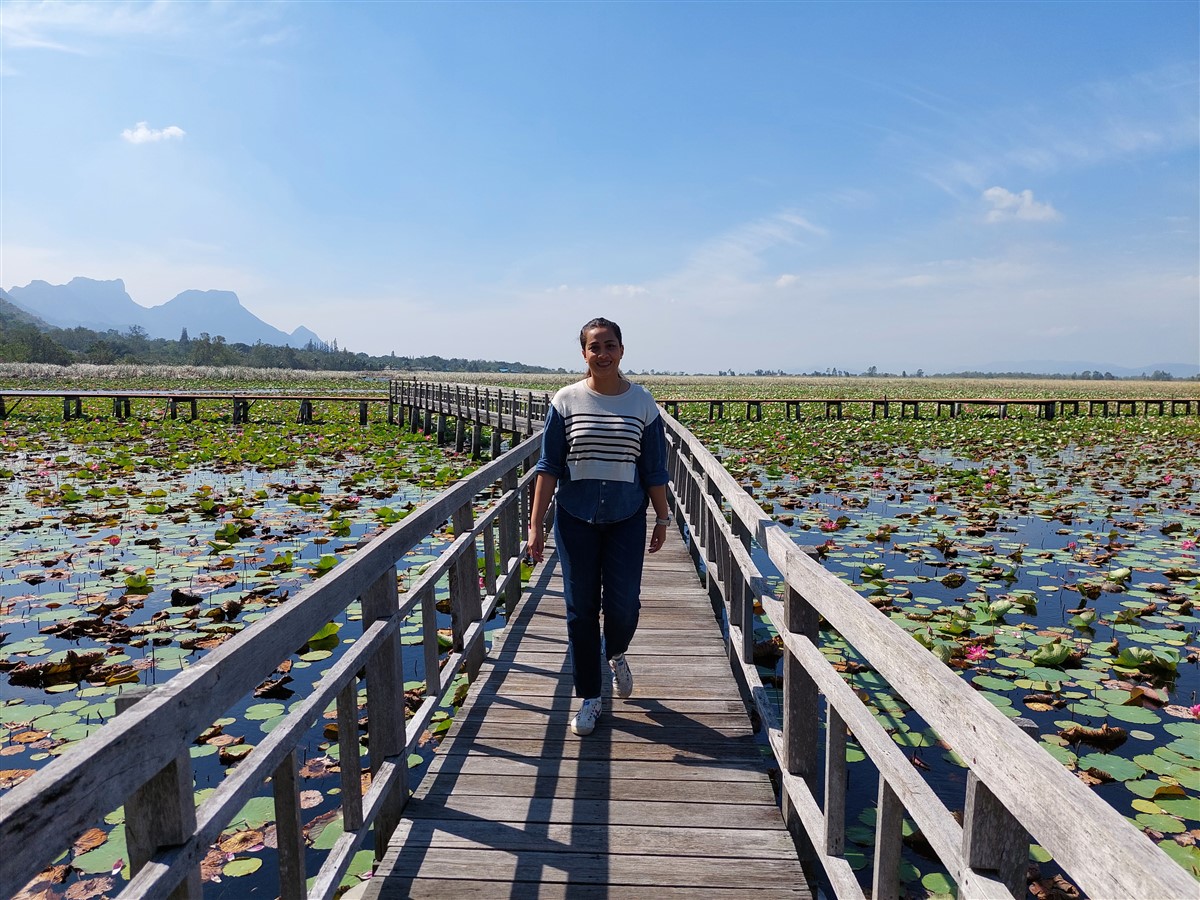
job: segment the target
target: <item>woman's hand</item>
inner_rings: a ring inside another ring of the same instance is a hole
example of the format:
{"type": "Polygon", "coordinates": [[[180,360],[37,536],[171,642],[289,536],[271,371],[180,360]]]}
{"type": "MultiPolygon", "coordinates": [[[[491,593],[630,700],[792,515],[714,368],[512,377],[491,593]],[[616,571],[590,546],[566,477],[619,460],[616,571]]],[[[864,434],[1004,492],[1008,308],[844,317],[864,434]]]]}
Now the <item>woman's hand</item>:
{"type": "Polygon", "coordinates": [[[536,524],[532,524],[529,529],[528,536],[528,552],[531,558],[537,563],[541,563],[544,557],[545,539],[544,528],[536,524]]]}
{"type": "Polygon", "coordinates": [[[656,524],[653,529],[649,545],[649,553],[656,553],[664,544],[667,533],[667,524],[656,524]]]}

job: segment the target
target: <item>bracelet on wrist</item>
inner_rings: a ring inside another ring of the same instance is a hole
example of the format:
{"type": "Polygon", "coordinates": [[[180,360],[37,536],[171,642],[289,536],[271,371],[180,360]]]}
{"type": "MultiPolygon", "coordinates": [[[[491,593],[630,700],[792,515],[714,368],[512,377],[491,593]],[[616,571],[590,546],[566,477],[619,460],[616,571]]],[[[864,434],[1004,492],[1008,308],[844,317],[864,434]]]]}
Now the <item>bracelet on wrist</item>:
{"type": "Polygon", "coordinates": [[[667,526],[671,524],[673,519],[672,515],[668,513],[668,516],[664,518],[656,518],[655,523],[656,526],[660,525],[667,526]]]}

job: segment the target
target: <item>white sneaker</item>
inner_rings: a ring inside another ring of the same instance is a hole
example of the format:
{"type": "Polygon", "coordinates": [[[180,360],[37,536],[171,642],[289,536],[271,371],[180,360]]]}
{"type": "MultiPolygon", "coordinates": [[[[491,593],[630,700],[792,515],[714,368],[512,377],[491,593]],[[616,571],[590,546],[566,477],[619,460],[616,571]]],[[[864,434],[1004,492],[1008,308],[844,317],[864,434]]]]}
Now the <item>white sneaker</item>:
{"type": "Polygon", "coordinates": [[[579,711],[572,719],[570,724],[572,732],[582,736],[591,734],[601,714],[602,704],[601,697],[584,699],[579,711]]]}
{"type": "Polygon", "coordinates": [[[620,654],[609,660],[609,665],[612,672],[613,688],[615,694],[621,698],[627,698],[631,696],[633,691],[633,676],[624,654],[620,654]]]}

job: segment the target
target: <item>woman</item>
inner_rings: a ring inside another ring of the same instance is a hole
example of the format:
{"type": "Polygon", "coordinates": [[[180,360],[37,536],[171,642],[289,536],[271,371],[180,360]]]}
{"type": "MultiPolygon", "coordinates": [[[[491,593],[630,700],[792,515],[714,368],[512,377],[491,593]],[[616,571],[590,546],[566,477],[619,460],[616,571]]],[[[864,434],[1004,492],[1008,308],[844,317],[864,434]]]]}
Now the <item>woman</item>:
{"type": "Polygon", "coordinates": [[[666,493],[667,480],[665,434],[655,401],[646,389],[625,379],[619,367],[624,351],[619,325],[601,317],[585,323],[580,333],[581,350],[587,366],[586,379],[558,390],[548,411],[536,481],[528,544],[531,557],[541,562],[545,547],[544,518],[557,488],[555,540],[562,567],[575,693],[583,701],[570,726],[577,735],[591,734],[601,713],[601,614],[602,610],[604,647],[616,695],[625,699],[633,693],[633,677],[624,655],[637,628],[647,505],[652,503],[657,517],[648,549],[653,554],[663,545],[670,519],[666,493]]]}

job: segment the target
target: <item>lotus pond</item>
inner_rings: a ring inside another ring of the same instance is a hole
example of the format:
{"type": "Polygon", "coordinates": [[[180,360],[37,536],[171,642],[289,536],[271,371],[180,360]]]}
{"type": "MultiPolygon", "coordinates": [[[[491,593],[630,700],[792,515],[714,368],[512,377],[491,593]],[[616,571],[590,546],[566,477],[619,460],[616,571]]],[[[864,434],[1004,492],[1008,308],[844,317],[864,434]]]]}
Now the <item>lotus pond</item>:
{"type": "MultiPolygon", "coordinates": [[[[1200,875],[1200,718],[1197,632],[1200,624],[1200,423],[1194,418],[1067,419],[1044,423],[1031,417],[861,421],[783,420],[708,422],[706,406],[685,407],[681,417],[798,544],[815,547],[824,564],[966,679],[1005,714],[1033,719],[1044,747],[1193,874],[1200,875]]],[[[834,632],[822,630],[822,650],[867,700],[951,809],[961,808],[965,776],[956,759],[834,632]]],[[[869,807],[847,836],[858,845],[847,854],[856,866],[868,865],[873,837],[869,807]]],[[[760,661],[768,684],[777,676],[772,635],[760,624],[760,661]]],[[[943,873],[923,875],[924,889],[937,895],[952,889],[943,873]]],[[[912,857],[907,874],[914,879],[929,862],[912,857]]],[[[852,746],[850,761],[865,758],[852,746]]]]}
{"type": "MultiPolygon", "coordinates": [[[[108,418],[60,422],[52,408],[30,408],[0,424],[0,790],[10,789],[113,718],[115,696],[134,685],[158,685],[257,621],[424,499],[452,484],[476,464],[426,438],[383,424],[361,429],[349,407],[316,426],[287,425],[288,403],[255,405],[257,422],[234,428],[226,421],[118,421],[108,418]]],[[[247,699],[214,724],[191,749],[199,801],[276,724],[359,630],[356,604],[305,644],[247,699]]],[[[247,805],[203,863],[207,897],[275,896],[273,802],[266,793],[247,805]]],[[[28,896],[86,898],[115,893],[129,872],[120,810],[91,830],[28,891],[28,896]]],[[[301,746],[305,829],[315,854],[328,849],[340,834],[337,726],[328,723],[301,746]]],[[[426,744],[409,764],[421,769],[450,721],[449,710],[437,714],[426,744]]],[[[436,535],[402,561],[401,570],[419,569],[439,552],[443,536],[436,535]]],[[[420,653],[406,654],[406,691],[423,691],[420,653]]],[[[372,853],[366,850],[355,859],[347,884],[369,871],[372,853]]],[[[402,630],[405,643],[420,643],[421,617],[416,614],[402,630]]]]}
{"type": "MultiPolygon", "coordinates": [[[[769,408],[762,422],[706,421],[707,406],[683,407],[681,417],[799,543],[819,548],[825,564],[968,680],[1006,714],[1034,719],[1044,747],[1200,878],[1200,681],[1197,642],[1200,571],[1200,421],[1193,417],[1094,419],[786,420],[769,408]]],[[[235,429],[226,421],[162,421],[161,410],[124,424],[106,417],[61,423],[57,403],[26,406],[0,425],[0,751],[0,791],[13,786],[112,718],[114,697],[131,684],[159,684],[270,611],[425,497],[451,484],[474,464],[425,438],[382,425],[360,429],[351,410],[325,410],[316,427],[286,424],[294,409],[255,406],[255,422],[235,429]]],[[[323,634],[317,634],[252,697],[219,720],[192,751],[201,796],[282,716],[356,627],[353,606],[323,634]]],[[[756,379],[738,381],[641,379],[659,396],[1021,396],[1042,391],[1000,384],[756,379]]],[[[825,629],[822,649],[869,702],[951,808],[961,807],[964,776],[953,755],[830,630],[825,629]]],[[[205,862],[206,897],[274,896],[272,803],[266,796],[247,805],[205,862]]],[[[116,892],[128,871],[120,810],[90,832],[31,891],[30,896],[88,898],[116,892]]],[[[317,733],[304,750],[306,832],[316,854],[339,836],[337,740],[317,733]]],[[[867,766],[851,766],[852,790],[866,798],[848,834],[852,864],[869,866],[873,796],[867,766]]],[[[905,872],[910,896],[946,895],[953,887],[909,834],[905,872]]],[[[1052,383],[1051,396],[1142,396],[1146,385],[1052,383]]],[[[772,634],[760,632],[764,679],[776,678],[772,634]]],[[[437,535],[403,564],[423,566],[443,542],[437,535]]],[[[516,386],[552,389],[570,378],[523,380],[516,386]]],[[[147,375],[137,387],[182,387],[147,375]]],[[[367,872],[371,853],[363,851],[352,872],[367,872]]],[[[421,622],[413,618],[404,632],[417,641],[421,622]]],[[[419,671],[405,687],[420,690],[419,671]]]]}

